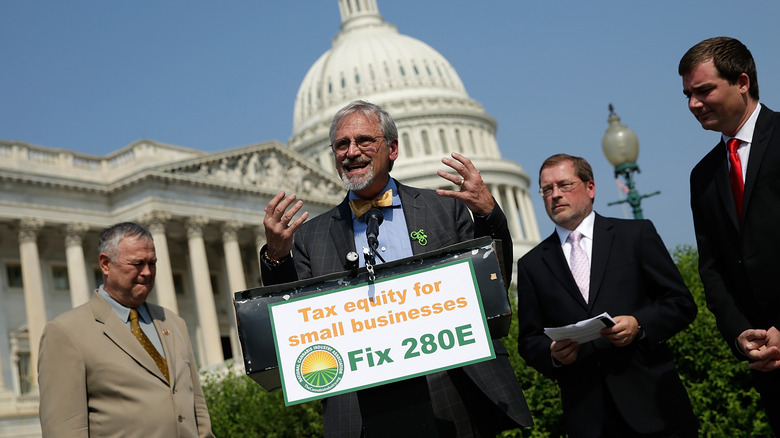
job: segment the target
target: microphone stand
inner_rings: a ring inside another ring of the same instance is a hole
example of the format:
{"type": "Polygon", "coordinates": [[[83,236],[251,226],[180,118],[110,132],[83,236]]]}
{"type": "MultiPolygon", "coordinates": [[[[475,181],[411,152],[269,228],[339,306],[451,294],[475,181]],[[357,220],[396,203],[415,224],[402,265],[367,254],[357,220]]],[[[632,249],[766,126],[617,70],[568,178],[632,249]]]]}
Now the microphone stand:
{"type": "MultiPolygon", "coordinates": [[[[418,376],[381,386],[368,388],[357,391],[363,425],[363,432],[365,436],[376,438],[393,438],[399,436],[422,436],[434,438],[445,435],[440,433],[433,411],[426,376],[418,376]]],[[[376,257],[385,262],[377,250],[379,245],[378,241],[379,227],[384,218],[382,212],[376,208],[372,208],[365,215],[367,226],[366,233],[368,248],[363,249],[369,283],[373,283],[376,278],[374,269],[376,257]]]]}
{"type": "Polygon", "coordinates": [[[369,281],[375,281],[374,267],[376,263],[376,256],[384,263],[387,263],[377,251],[378,245],[379,226],[380,226],[384,219],[382,212],[377,208],[372,208],[365,214],[365,218],[367,225],[366,234],[369,248],[364,249],[364,255],[366,267],[369,273],[369,281]]]}

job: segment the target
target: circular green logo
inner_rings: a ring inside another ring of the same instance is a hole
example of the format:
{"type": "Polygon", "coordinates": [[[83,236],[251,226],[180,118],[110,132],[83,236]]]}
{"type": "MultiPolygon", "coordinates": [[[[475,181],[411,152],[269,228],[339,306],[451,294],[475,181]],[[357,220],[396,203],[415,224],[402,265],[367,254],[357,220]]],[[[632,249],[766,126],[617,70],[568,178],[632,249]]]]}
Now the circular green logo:
{"type": "Polygon", "coordinates": [[[323,344],[316,344],[308,347],[301,352],[296,361],[295,370],[297,379],[300,385],[305,389],[311,392],[320,393],[329,391],[337,385],[341,380],[343,376],[344,368],[342,357],[333,347],[323,344]]]}

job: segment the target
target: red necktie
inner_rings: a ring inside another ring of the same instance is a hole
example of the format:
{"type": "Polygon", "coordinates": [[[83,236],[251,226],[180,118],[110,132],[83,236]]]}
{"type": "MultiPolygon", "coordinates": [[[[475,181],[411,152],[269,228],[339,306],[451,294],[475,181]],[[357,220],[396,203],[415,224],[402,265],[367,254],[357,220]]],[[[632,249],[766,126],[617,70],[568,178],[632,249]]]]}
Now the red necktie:
{"type": "Polygon", "coordinates": [[[732,188],[736,208],[740,224],[742,220],[743,192],[744,192],[744,182],[742,176],[742,170],[741,161],[737,151],[741,141],[735,138],[733,138],[728,141],[727,145],[729,153],[729,158],[730,168],[729,177],[732,188]]]}

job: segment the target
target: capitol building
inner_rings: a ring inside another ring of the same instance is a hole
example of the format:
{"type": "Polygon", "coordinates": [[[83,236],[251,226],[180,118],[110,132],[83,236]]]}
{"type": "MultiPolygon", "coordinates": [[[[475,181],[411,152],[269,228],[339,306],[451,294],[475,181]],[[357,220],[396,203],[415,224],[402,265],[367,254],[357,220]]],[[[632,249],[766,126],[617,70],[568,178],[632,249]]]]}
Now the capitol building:
{"type": "Polygon", "coordinates": [[[142,139],[104,157],[4,140],[0,130],[0,397],[0,437],[40,437],[36,369],[39,340],[47,320],[87,301],[103,278],[98,266],[97,239],[102,229],[116,222],[133,221],[146,225],[154,236],[158,259],[156,285],[150,300],[178,312],[187,322],[200,368],[216,368],[228,358],[241,358],[232,300],[233,292],[260,286],[258,250],[266,242],[262,225],[264,207],[279,190],[297,194],[312,216],[325,212],[343,200],[346,193],[335,171],[328,135],[330,122],[336,111],[352,100],[363,99],[380,105],[394,117],[399,130],[399,157],[391,175],[406,184],[430,189],[453,187],[436,174],[442,158],[455,150],[471,158],[508,218],[517,259],[541,241],[531,201],[529,176],[520,165],[502,158],[496,139],[497,123],[476,100],[470,98],[457,72],[442,55],[422,41],[400,34],[394,26],[384,21],[375,0],[337,0],[342,22],[329,50],[315,61],[305,76],[294,99],[293,131],[287,144],[270,141],[212,153],[142,139]]]}

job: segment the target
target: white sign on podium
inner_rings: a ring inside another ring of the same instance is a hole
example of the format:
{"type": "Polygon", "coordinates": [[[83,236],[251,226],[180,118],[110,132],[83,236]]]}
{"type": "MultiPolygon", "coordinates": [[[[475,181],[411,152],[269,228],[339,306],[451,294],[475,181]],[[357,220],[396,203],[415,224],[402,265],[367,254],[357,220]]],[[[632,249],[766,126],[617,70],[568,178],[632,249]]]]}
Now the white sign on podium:
{"type": "Polygon", "coordinates": [[[471,258],[425,270],[300,298],[293,298],[269,304],[269,308],[285,402],[290,405],[380,385],[491,359],[495,357],[471,258]]]}

